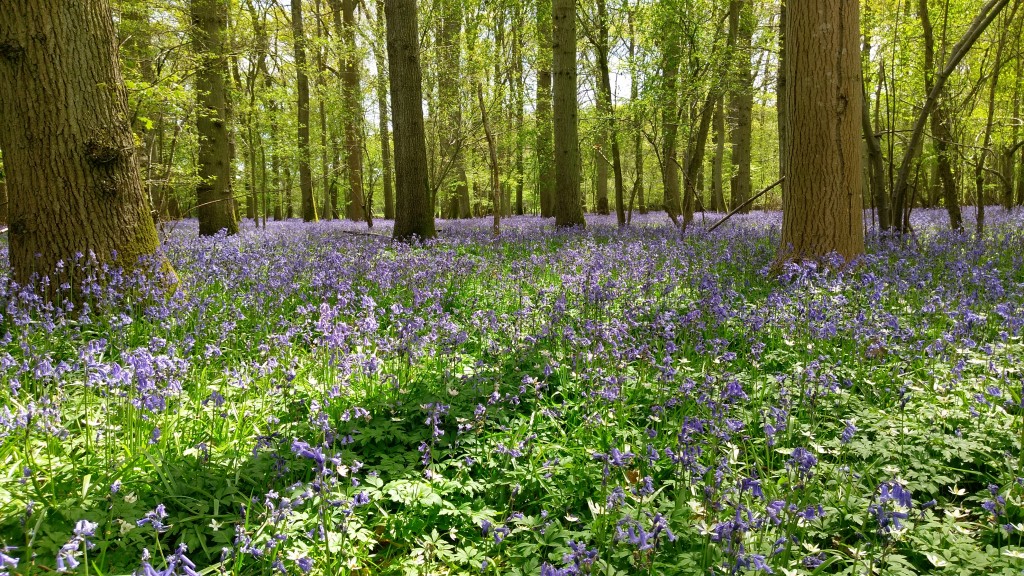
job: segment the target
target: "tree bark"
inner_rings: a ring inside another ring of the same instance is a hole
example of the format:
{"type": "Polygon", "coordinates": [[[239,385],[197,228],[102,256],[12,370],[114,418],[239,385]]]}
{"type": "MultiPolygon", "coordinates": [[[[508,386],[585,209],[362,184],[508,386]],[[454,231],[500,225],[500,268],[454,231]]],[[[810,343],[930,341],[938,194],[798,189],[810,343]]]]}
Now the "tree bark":
{"type": "Polygon", "coordinates": [[[679,174],[677,159],[677,141],[679,110],[677,87],[678,76],[681,57],[678,39],[668,33],[663,49],[661,68],[661,107],[663,136],[662,140],[661,165],[664,203],[664,208],[674,222],[681,212],[681,204],[679,174]]]}
{"type": "Polygon", "coordinates": [[[580,185],[580,157],[578,131],[576,5],[575,0],[553,0],[553,33],[552,37],[553,59],[553,102],[555,200],[554,211],[557,226],[585,226],[580,185]]]}
{"type": "MultiPolygon", "coordinates": [[[[729,12],[730,37],[732,41],[734,74],[730,99],[732,127],[732,161],[736,169],[731,181],[731,201],[734,208],[744,204],[751,194],[751,152],[752,130],[753,88],[753,75],[751,70],[750,53],[754,28],[756,23],[751,0],[731,0],[729,12]]],[[[741,213],[749,212],[749,207],[743,209],[741,213]]]]}
{"type": "Polygon", "coordinates": [[[199,182],[197,186],[197,211],[200,235],[212,235],[224,229],[231,235],[238,231],[232,194],[232,179],[230,137],[228,127],[228,64],[226,43],[227,29],[226,5],[216,0],[191,0],[191,10],[194,51],[200,57],[196,76],[198,149],[197,158],[199,182]]]}
{"type": "Polygon", "coordinates": [[[479,82],[477,85],[477,94],[484,131],[488,149],[491,186],[493,202],[493,215],[492,232],[494,236],[500,235],[500,214],[501,190],[498,159],[495,139],[490,124],[484,99],[482,86],[479,82]]]}
{"type": "Polygon", "coordinates": [[[780,260],[820,258],[835,252],[848,261],[861,255],[864,249],[861,185],[861,107],[863,103],[859,39],[859,9],[857,0],[816,0],[795,3],[788,7],[787,22],[788,101],[790,114],[789,188],[785,197],[780,260]]]}
{"type": "MultiPolygon", "coordinates": [[[[378,41],[373,46],[374,57],[377,71],[376,88],[376,94],[378,106],[378,126],[381,150],[384,205],[384,219],[395,219],[393,183],[393,169],[391,153],[391,141],[389,123],[388,92],[388,81],[386,73],[387,62],[385,58],[383,46],[384,42],[378,41]]],[[[383,36],[385,32],[384,0],[376,0],[378,34],[383,36]]]]}
{"type": "Polygon", "coordinates": [[[552,50],[552,21],[551,17],[552,3],[547,0],[537,0],[537,70],[536,119],[537,125],[536,152],[538,168],[537,183],[541,215],[546,218],[554,216],[554,200],[555,190],[552,112],[552,74],[551,70],[552,50]]]}
{"type": "Polygon", "coordinates": [[[462,65],[461,56],[463,9],[461,1],[446,1],[443,5],[438,32],[437,48],[440,67],[451,78],[438,83],[440,114],[441,161],[452,167],[443,171],[447,174],[451,174],[453,181],[446,185],[438,183],[439,188],[446,190],[445,199],[447,205],[445,217],[452,218],[469,218],[469,203],[464,144],[462,109],[462,94],[460,90],[460,83],[457,79],[461,78],[462,65]]]}
{"type": "Polygon", "coordinates": [[[396,218],[393,235],[398,240],[430,239],[436,236],[428,177],[422,99],[422,74],[420,66],[416,0],[385,0],[386,33],[393,118],[396,174],[396,218]]]}
{"type": "Polygon", "coordinates": [[[684,177],[684,187],[683,226],[688,226],[693,219],[695,200],[701,189],[698,176],[703,173],[705,152],[709,132],[714,113],[714,106],[718,98],[713,89],[705,101],[699,116],[700,120],[696,133],[693,138],[691,147],[687,156],[686,169],[684,177]]]}
{"type": "MultiPolygon", "coordinates": [[[[713,124],[715,151],[712,168],[712,211],[721,212],[727,212],[724,196],[723,174],[725,143],[726,138],[724,104],[724,97],[720,96],[716,99],[713,124]]],[[[784,167],[784,163],[780,161],[780,166],[784,167]]]]}
{"type": "Polygon", "coordinates": [[[776,91],[778,135],[779,145],[778,151],[779,155],[779,178],[783,180],[781,186],[782,196],[785,197],[788,185],[784,177],[788,172],[787,167],[788,154],[789,126],[788,100],[787,59],[786,25],[787,19],[787,5],[790,0],[780,0],[779,27],[779,69],[777,74],[776,91]]]}
{"type": "Polygon", "coordinates": [[[13,279],[24,287],[36,276],[51,276],[51,291],[64,281],[75,282],[70,266],[83,254],[132,268],[140,257],[154,253],[158,242],[149,204],[139,178],[134,141],[129,122],[127,96],[120,71],[112,15],[107,1],[65,2],[59,0],[1,1],[0,8],[0,139],[9,194],[9,253],[13,279]],[[58,263],[65,263],[65,275],[57,273],[58,263]]]}
{"type": "Polygon", "coordinates": [[[349,183],[346,205],[346,217],[353,221],[365,220],[372,228],[372,215],[365,210],[366,204],[364,194],[362,166],[363,162],[362,153],[363,149],[362,136],[363,111],[361,102],[360,67],[356,43],[356,27],[355,12],[357,0],[330,0],[334,17],[335,27],[342,46],[342,95],[344,110],[345,163],[347,179],[349,183]]]}
{"type": "Polygon", "coordinates": [[[316,208],[313,196],[312,179],[310,164],[309,122],[309,89],[307,71],[307,64],[303,21],[302,0],[291,0],[292,23],[294,39],[294,53],[297,81],[297,118],[298,124],[297,135],[299,162],[299,178],[301,201],[301,210],[303,221],[312,222],[317,220],[316,208]]]}

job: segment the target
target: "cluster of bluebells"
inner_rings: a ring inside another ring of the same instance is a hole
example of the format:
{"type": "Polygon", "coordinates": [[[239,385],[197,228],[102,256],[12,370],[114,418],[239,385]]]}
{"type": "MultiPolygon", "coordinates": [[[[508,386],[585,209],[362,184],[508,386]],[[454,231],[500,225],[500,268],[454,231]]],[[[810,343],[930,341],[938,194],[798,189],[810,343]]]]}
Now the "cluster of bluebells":
{"type": "MultiPolygon", "coordinates": [[[[691,230],[685,238],[654,216],[639,216],[627,231],[597,217],[588,230],[549,230],[540,218],[511,218],[497,241],[480,222],[446,223],[442,239],[417,248],[366,236],[339,234],[357,225],[277,223],[231,237],[199,238],[190,223],[168,234],[162,255],[178,270],[182,289],[170,295],[160,284],[104,266],[82,254],[65,265],[89,269],[80,300],[43,301],[31,288],[9,284],[0,315],[8,329],[0,338],[0,441],[45,440],[52,446],[101,445],[76,459],[76,467],[111,486],[109,499],[144,498],[144,517],[118,520],[173,540],[176,528],[206,530],[180,514],[170,526],[161,485],[139,490],[139,477],[121,475],[109,448],[130,435],[129,462],[153,455],[192,458],[172,452],[187,444],[197,466],[231,470],[272,460],[265,493],[229,522],[237,532],[232,553],[279,570],[312,571],[319,562],[290,546],[299,538],[318,547],[336,533],[351,534],[371,499],[359,471],[384,459],[352,426],[379,423],[381,413],[416,429],[404,439],[388,438],[434,487],[445,487],[454,468],[471,475],[487,470],[486,506],[525,508],[567,485],[591,491],[611,542],[571,541],[560,565],[543,564],[546,576],[589,573],[595,564],[679,553],[675,540],[708,536],[716,563],[730,572],[776,570],[809,521],[823,520],[832,455],[805,438],[801,417],[813,411],[833,441],[845,446],[872,424],[854,414],[832,414],[836,399],[862,392],[863,382],[851,382],[848,347],[868,371],[904,350],[920,351],[943,380],[938,386],[970,385],[972,424],[1019,409],[1021,385],[999,358],[1000,347],[1016,341],[1024,327],[1024,303],[1017,294],[1019,216],[995,216],[1006,233],[974,244],[955,233],[932,233],[917,250],[895,239],[873,237],[860,267],[835,269],[826,262],[791,263],[772,275],[779,219],[771,214],[739,217],[713,235],[691,230]],[[915,291],[927,295],[918,322],[907,322],[894,311],[915,291]],[[252,421],[254,434],[227,443],[209,431],[252,421]],[[539,454],[543,472],[520,492],[521,471],[539,454]],[[665,515],[666,504],[696,510],[688,523],[665,515]],[[546,445],[556,428],[574,455],[546,445]],[[546,432],[516,430],[519,414],[546,432]],[[98,421],[75,412],[83,404],[101,411],[98,421]],[[762,444],[779,458],[750,457],[762,444]],[[607,547],[628,549],[629,554],[599,556],[607,547]]],[[[914,505],[908,488],[895,481],[862,489],[881,534],[902,530],[914,505]]],[[[80,486],[79,478],[26,461],[13,493],[21,518],[0,518],[0,525],[22,525],[40,500],[37,486],[80,486]]],[[[141,574],[192,574],[214,560],[203,550],[178,547],[158,562],[144,554],[141,574]]],[[[82,520],[53,562],[58,570],[74,571],[95,541],[98,525],[82,520]]],[[[1009,531],[1008,495],[991,486],[980,507],[1009,531]]],[[[480,523],[479,537],[496,546],[517,538],[511,513],[499,524],[480,523]]],[[[35,562],[33,550],[0,549],[0,576],[35,562]]],[[[915,387],[893,383],[891,405],[909,412],[922,397],[915,387]]],[[[916,229],[936,229],[936,213],[914,211],[916,229]]],[[[573,510],[574,538],[589,528],[586,510],[573,510]]],[[[398,524],[410,511],[392,500],[387,506],[398,524]]],[[[804,568],[821,566],[824,552],[801,558],[804,568]]],[[[871,448],[855,442],[842,456],[871,448]]]]}

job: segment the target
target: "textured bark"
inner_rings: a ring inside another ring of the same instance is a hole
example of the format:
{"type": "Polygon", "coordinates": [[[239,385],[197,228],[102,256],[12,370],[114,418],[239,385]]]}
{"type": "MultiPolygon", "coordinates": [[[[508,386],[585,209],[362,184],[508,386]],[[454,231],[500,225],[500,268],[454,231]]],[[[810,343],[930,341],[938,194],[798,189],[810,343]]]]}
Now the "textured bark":
{"type": "Polygon", "coordinates": [[[555,197],[554,212],[557,226],[585,226],[580,181],[580,157],[578,131],[576,14],[575,0],[553,0],[552,14],[553,26],[552,42],[553,56],[553,105],[555,197]]]}
{"type": "Polygon", "coordinates": [[[541,215],[546,218],[554,215],[553,201],[554,197],[554,160],[552,114],[552,75],[551,70],[552,48],[552,24],[551,17],[552,3],[547,0],[538,0],[536,9],[537,17],[537,65],[536,120],[537,124],[536,151],[538,168],[537,183],[541,215]]]}
{"type": "Polygon", "coordinates": [[[416,0],[385,0],[386,32],[394,131],[394,145],[396,172],[396,217],[393,236],[399,240],[428,239],[436,235],[428,180],[425,135],[422,102],[422,75],[419,58],[419,43],[416,0]]]}
{"type": "MultiPolygon", "coordinates": [[[[634,106],[633,115],[633,136],[635,180],[630,202],[630,221],[634,196],[639,214],[646,214],[647,210],[644,186],[643,128],[643,117],[640,106],[634,106]]],[[[631,103],[639,103],[640,66],[635,63],[637,43],[634,21],[635,14],[631,9],[628,15],[629,35],[629,60],[631,64],[631,85],[630,98],[631,103]]]]}
{"type": "Polygon", "coordinates": [[[0,1],[0,119],[0,147],[3,151],[9,199],[9,254],[14,280],[25,286],[35,274],[51,276],[57,283],[74,278],[53,277],[59,262],[72,263],[77,253],[94,253],[97,259],[133,267],[141,256],[153,253],[158,241],[147,198],[140,182],[128,112],[127,96],[120,71],[112,15],[107,1],[65,2],[60,0],[0,1]]]}
{"type": "Polygon", "coordinates": [[[861,185],[862,181],[860,130],[861,125],[862,83],[859,44],[859,9],[857,0],[807,0],[789,5],[787,17],[787,54],[790,124],[788,191],[784,200],[784,213],[780,260],[818,258],[834,252],[849,260],[864,252],[861,185]]]}
{"type": "MultiPolygon", "coordinates": [[[[752,0],[731,0],[729,12],[729,32],[734,58],[733,80],[731,84],[730,105],[730,115],[732,123],[732,162],[736,168],[731,180],[731,200],[733,208],[743,205],[751,194],[751,152],[752,130],[753,88],[753,76],[750,57],[752,38],[756,22],[753,12],[752,0]]],[[[748,207],[739,211],[743,213],[750,211],[748,207]]]]}
{"type": "MultiPolygon", "coordinates": [[[[388,92],[386,69],[387,64],[381,42],[374,43],[374,55],[377,72],[376,89],[379,122],[378,126],[381,149],[384,204],[384,218],[389,219],[395,219],[393,181],[393,169],[391,153],[391,141],[389,123],[388,92]]],[[[385,31],[384,16],[384,0],[377,0],[378,29],[381,33],[385,31]]]]}
{"type": "MultiPolygon", "coordinates": [[[[712,168],[712,211],[721,212],[727,212],[724,196],[723,174],[725,143],[726,138],[724,104],[724,98],[720,96],[715,103],[715,110],[713,120],[713,126],[715,150],[712,168]]],[[[780,162],[780,166],[784,166],[784,163],[780,162]]],[[[782,133],[780,129],[780,139],[782,133]]]]}
{"type": "Polygon", "coordinates": [[[226,4],[216,0],[191,0],[191,11],[194,49],[199,61],[196,76],[198,149],[197,158],[199,182],[197,186],[197,211],[200,235],[212,235],[224,229],[231,234],[238,232],[232,195],[231,151],[228,124],[228,96],[227,21],[226,4]]]}
{"type": "Polygon", "coordinates": [[[309,86],[307,73],[306,42],[304,34],[302,5],[301,0],[291,0],[292,23],[294,39],[294,54],[297,82],[297,116],[298,126],[297,131],[299,180],[301,201],[301,213],[304,221],[308,222],[317,221],[316,207],[313,196],[312,179],[310,164],[309,123],[309,86]]]}

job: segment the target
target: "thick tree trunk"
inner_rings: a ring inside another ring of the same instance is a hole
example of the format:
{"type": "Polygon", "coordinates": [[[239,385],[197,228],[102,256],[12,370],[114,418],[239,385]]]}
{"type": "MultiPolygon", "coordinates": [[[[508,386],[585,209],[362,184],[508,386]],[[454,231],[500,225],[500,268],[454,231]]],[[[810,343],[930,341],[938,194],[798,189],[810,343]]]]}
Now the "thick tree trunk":
{"type": "Polygon", "coordinates": [[[576,18],[576,0],[553,0],[553,33],[552,37],[553,59],[553,100],[555,200],[554,211],[557,226],[585,226],[580,183],[580,158],[578,130],[576,18]]]}
{"type": "Polygon", "coordinates": [[[309,91],[303,19],[302,4],[301,0],[291,0],[292,23],[294,39],[294,53],[297,81],[297,134],[299,165],[299,178],[301,201],[301,211],[303,220],[307,222],[317,221],[316,207],[313,196],[312,179],[310,164],[309,122],[309,91]]]}
{"type": "Polygon", "coordinates": [[[0,226],[6,227],[8,223],[8,208],[9,202],[6,182],[0,179],[0,226]]]}
{"type": "Polygon", "coordinates": [[[94,254],[98,260],[133,267],[141,256],[154,253],[158,240],[148,201],[140,182],[128,112],[127,97],[120,71],[112,15],[107,1],[67,2],[56,0],[0,1],[0,136],[9,195],[9,255],[14,281],[26,286],[36,274],[51,276],[51,290],[64,281],[74,282],[76,278],[53,276],[60,261],[69,265],[77,260],[76,254],[94,254]]]}
{"type": "MultiPolygon", "coordinates": [[[[395,219],[393,181],[393,167],[391,153],[391,141],[389,123],[389,116],[386,68],[387,64],[382,46],[383,42],[374,43],[374,55],[377,72],[376,87],[376,92],[378,107],[378,126],[381,150],[384,205],[384,219],[395,219]]],[[[383,34],[385,29],[384,14],[384,0],[377,0],[378,32],[383,34]]]]}
{"type": "Polygon", "coordinates": [[[197,158],[199,182],[197,186],[197,212],[200,235],[213,235],[223,229],[232,234],[238,231],[232,194],[231,148],[228,126],[228,64],[226,43],[227,27],[226,5],[216,0],[191,0],[191,13],[193,24],[193,44],[195,52],[200,57],[196,76],[198,149],[197,158]]]}
{"type": "Polygon", "coordinates": [[[859,8],[857,0],[817,0],[795,3],[787,8],[787,55],[790,122],[789,187],[784,200],[784,213],[780,260],[819,258],[834,252],[849,260],[861,255],[864,249],[861,185],[862,179],[860,133],[863,100],[859,40],[859,8]]]}
{"type": "Polygon", "coordinates": [[[681,56],[678,41],[673,35],[669,35],[663,48],[662,61],[661,111],[663,135],[661,157],[661,168],[665,210],[674,221],[681,212],[681,200],[679,174],[677,159],[677,140],[679,113],[677,82],[681,56]]]}
{"type": "Polygon", "coordinates": [[[428,177],[422,100],[422,75],[419,58],[419,43],[416,0],[385,0],[386,30],[394,131],[394,143],[396,174],[396,218],[393,236],[399,240],[428,239],[436,236],[428,177]]]}
{"type": "MultiPolygon", "coordinates": [[[[734,76],[730,98],[732,129],[732,162],[736,168],[732,178],[731,197],[732,205],[734,209],[745,204],[751,193],[751,152],[752,130],[753,88],[753,75],[751,70],[750,55],[753,34],[756,23],[751,0],[731,0],[729,15],[730,30],[729,34],[732,41],[734,60],[734,76]]],[[[749,211],[749,206],[740,210],[741,214],[749,211]]]]}

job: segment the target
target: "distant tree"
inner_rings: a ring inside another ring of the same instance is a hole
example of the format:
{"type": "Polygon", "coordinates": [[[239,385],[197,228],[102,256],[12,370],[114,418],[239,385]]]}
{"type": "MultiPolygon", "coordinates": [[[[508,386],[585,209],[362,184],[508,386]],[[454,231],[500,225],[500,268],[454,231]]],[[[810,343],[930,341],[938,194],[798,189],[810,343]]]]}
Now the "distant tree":
{"type": "Polygon", "coordinates": [[[396,239],[404,240],[433,238],[436,234],[428,179],[423,109],[422,84],[416,0],[385,0],[386,32],[393,119],[396,178],[396,217],[393,235],[396,239]]]}
{"type": "Polygon", "coordinates": [[[863,101],[859,44],[860,38],[858,0],[807,0],[789,4],[787,16],[787,53],[788,107],[790,114],[788,177],[789,186],[785,198],[780,259],[814,259],[836,252],[849,261],[863,252],[861,108],[863,101]]]}
{"type": "Polygon", "coordinates": [[[70,263],[77,253],[94,253],[98,259],[132,267],[140,256],[153,253],[159,243],[148,200],[140,181],[126,93],[119,66],[112,15],[107,1],[26,0],[0,3],[0,139],[9,190],[9,251],[14,280],[25,285],[34,274],[54,275],[59,262],[70,263]]]}
{"type": "Polygon", "coordinates": [[[555,160],[554,164],[555,190],[554,214],[557,226],[585,226],[580,181],[580,156],[578,130],[576,4],[575,0],[553,0],[553,115],[555,160]]]}
{"type": "Polygon", "coordinates": [[[388,81],[386,69],[387,64],[385,54],[384,40],[385,32],[384,0],[376,0],[376,21],[377,38],[373,45],[373,55],[377,71],[375,89],[378,107],[378,120],[379,138],[381,149],[383,192],[384,198],[384,218],[389,219],[395,219],[394,202],[393,175],[393,167],[391,153],[390,117],[388,103],[388,81]]]}
{"type": "MultiPolygon", "coordinates": [[[[731,180],[731,202],[734,209],[744,204],[751,196],[751,167],[752,115],[754,95],[753,81],[754,77],[751,67],[751,43],[756,24],[752,0],[731,0],[729,8],[729,43],[733,52],[733,79],[731,84],[730,105],[730,117],[732,124],[732,161],[736,169],[731,180]]],[[[749,212],[749,206],[740,211],[749,212]]]]}
{"type": "Polygon", "coordinates": [[[227,28],[227,6],[221,0],[191,0],[190,9],[193,24],[192,33],[193,47],[198,59],[196,74],[197,119],[196,123],[199,140],[197,158],[199,181],[196,187],[199,230],[200,235],[213,235],[224,229],[231,235],[238,232],[232,192],[232,158],[228,125],[228,63],[226,42],[227,28]]]}

